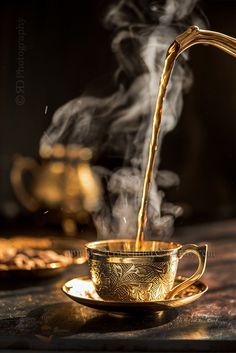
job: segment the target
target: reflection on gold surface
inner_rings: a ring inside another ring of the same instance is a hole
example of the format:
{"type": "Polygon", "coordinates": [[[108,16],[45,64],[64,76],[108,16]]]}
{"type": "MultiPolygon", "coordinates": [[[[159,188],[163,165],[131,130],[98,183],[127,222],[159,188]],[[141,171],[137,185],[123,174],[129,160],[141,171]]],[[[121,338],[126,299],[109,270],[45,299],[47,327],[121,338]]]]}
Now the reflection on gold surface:
{"type": "Polygon", "coordinates": [[[50,169],[51,173],[56,174],[60,174],[65,172],[65,166],[63,162],[59,162],[52,164],[50,167],[50,169]]]}
{"type": "Polygon", "coordinates": [[[69,294],[73,296],[78,296],[84,298],[90,299],[101,300],[101,299],[98,295],[95,290],[95,288],[91,280],[87,279],[73,279],[69,281],[68,281],[65,286],[68,291],[69,294]]]}
{"type": "MultiPolygon", "coordinates": [[[[112,313],[116,312],[125,313],[133,313],[140,311],[147,313],[154,313],[164,311],[173,308],[179,307],[190,303],[196,300],[207,291],[207,286],[202,282],[198,281],[188,289],[180,293],[173,299],[166,299],[158,301],[126,302],[111,300],[104,300],[98,296],[93,283],[91,279],[82,277],[78,278],[75,278],[65,283],[62,290],[65,294],[73,300],[79,303],[92,308],[105,311],[112,313]]],[[[175,284],[179,284],[186,280],[186,278],[180,276],[176,278],[175,284]]]]}
{"type": "Polygon", "coordinates": [[[11,173],[11,181],[18,198],[29,211],[33,212],[40,208],[55,210],[62,214],[62,223],[65,234],[74,235],[77,229],[77,221],[85,223],[88,218],[87,213],[94,211],[97,207],[100,201],[101,195],[101,186],[97,176],[93,172],[89,162],[92,156],[92,151],[88,148],[81,147],[77,145],[69,145],[66,147],[58,143],[52,147],[44,145],[40,147],[41,165],[31,158],[16,156],[11,173]],[[26,173],[31,174],[31,183],[28,188],[24,183],[24,176],[26,173]]]}
{"type": "Polygon", "coordinates": [[[196,282],[203,274],[205,270],[207,255],[207,245],[201,245],[187,244],[183,245],[172,242],[146,241],[142,242],[142,247],[136,252],[136,241],[124,239],[113,240],[109,240],[92,242],[86,245],[91,276],[97,292],[99,296],[106,300],[114,300],[126,302],[137,302],[161,300],[166,297],[173,298],[196,282]],[[190,253],[194,254],[198,260],[198,266],[196,271],[187,279],[174,287],[174,284],[179,262],[183,256],[190,253]]]}
{"type": "Polygon", "coordinates": [[[89,211],[96,209],[98,205],[98,201],[100,200],[101,193],[101,189],[97,179],[96,178],[90,167],[85,163],[81,163],[78,167],[77,171],[78,175],[79,183],[81,189],[81,193],[83,197],[84,201],[84,207],[89,211]]]}
{"type": "Polygon", "coordinates": [[[45,238],[41,239],[21,236],[18,236],[11,239],[0,238],[0,275],[15,271],[16,276],[21,271],[25,271],[29,272],[34,270],[41,271],[43,276],[43,270],[53,272],[52,270],[66,269],[65,268],[73,264],[83,264],[87,259],[83,241],[79,241],[71,242],[67,240],[63,242],[56,239],[49,239],[45,238]]]}
{"type": "Polygon", "coordinates": [[[52,150],[52,156],[56,158],[64,158],[65,156],[65,149],[63,145],[61,144],[56,144],[51,148],[52,150]]]}

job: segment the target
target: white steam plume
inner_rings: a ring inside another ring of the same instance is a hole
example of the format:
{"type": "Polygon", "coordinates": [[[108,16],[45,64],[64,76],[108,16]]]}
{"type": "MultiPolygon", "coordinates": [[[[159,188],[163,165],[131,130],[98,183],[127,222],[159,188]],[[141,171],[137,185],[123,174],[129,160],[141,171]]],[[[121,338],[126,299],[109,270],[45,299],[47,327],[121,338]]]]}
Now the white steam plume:
{"type": "MultiPolygon", "coordinates": [[[[119,169],[113,170],[100,165],[94,168],[104,181],[105,192],[103,200],[98,211],[92,215],[100,238],[125,237],[134,237],[137,227],[137,217],[140,201],[144,172],[146,166],[151,124],[159,82],[167,49],[176,36],[192,24],[204,26],[200,14],[196,8],[197,0],[138,1],[132,0],[122,0],[110,8],[105,19],[105,25],[116,33],[112,43],[112,48],[119,65],[116,75],[117,85],[117,92],[107,98],[99,98],[88,96],[72,100],[57,110],[53,117],[51,124],[41,140],[41,144],[47,144],[52,145],[56,143],[84,145],[93,149],[97,157],[115,154],[123,157],[123,162],[119,169]]],[[[180,207],[163,202],[164,192],[158,189],[178,184],[178,178],[174,173],[166,171],[159,171],[157,177],[157,166],[154,173],[154,181],[150,192],[146,233],[152,233],[152,238],[164,236],[171,233],[174,218],[181,213],[180,207]]],[[[183,92],[191,85],[192,75],[186,64],[188,57],[186,53],[177,60],[169,85],[164,106],[160,140],[162,141],[164,135],[175,127],[182,110],[183,102],[183,92]]]]}

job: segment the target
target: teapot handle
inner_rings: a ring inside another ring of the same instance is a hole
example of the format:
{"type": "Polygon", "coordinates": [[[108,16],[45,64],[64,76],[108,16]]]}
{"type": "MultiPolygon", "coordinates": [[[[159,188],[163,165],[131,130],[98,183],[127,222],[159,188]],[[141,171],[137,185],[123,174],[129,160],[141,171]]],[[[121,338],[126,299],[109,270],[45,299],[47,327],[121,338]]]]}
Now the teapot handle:
{"type": "Polygon", "coordinates": [[[32,173],[33,173],[33,170],[37,167],[37,163],[31,158],[18,155],[15,158],[11,172],[10,176],[11,182],[12,185],[16,195],[19,200],[29,211],[33,212],[39,209],[39,204],[27,191],[24,184],[23,180],[23,176],[24,172],[28,171],[32,173]]]}

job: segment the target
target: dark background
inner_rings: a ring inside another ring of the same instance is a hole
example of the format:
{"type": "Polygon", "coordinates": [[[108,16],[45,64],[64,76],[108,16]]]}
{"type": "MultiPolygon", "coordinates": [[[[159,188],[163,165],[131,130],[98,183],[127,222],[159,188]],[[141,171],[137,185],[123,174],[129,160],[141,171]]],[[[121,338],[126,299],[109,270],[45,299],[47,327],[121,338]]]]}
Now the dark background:
{"type": "MultiPolygon", "coordinates": [[[[48,125],[55,110],[61,105],[87,91],[99,95],[108,92],[116,64],[110,48],[111,33],[102,26],[102,18],[110,1],[95,0],[77,1],[68,0],[64,1],[55,0],[45,1],[6,1],[1,0],[0,6],[0,203],[1,225],[21,219],[31,220],[31,216],[22,208],[18,206],[10,184],[9,172],[14,154],[19,153],[24,155],[37,157],[40,138],[48,125]],[[22,17],[25,21],[25,37],[24,104],[20,106],[15,103],[16,94],[17,40],[17,22],[22,17]],[[48,109],[45,115],[46,105],[48,109]]],[[[190,65],[194,73],[194,84],[185,99],[184,111],[176,129],[167,136],[163,146],[161,167],[175,171],[180,175],[181,185],[176,189],[169,192],[168,199],[182,203],[185,207],[185,215],[178,223],[184,223],[224,219],[236,216],[236,125],[235,121],[236,63],[235,59],[212,47],[197,46],[191,49],[190,65]]],[[[199,4],[208,18],[211,29],[236,37],[236,1],[211,1],[201,0],[199,4]]]]}

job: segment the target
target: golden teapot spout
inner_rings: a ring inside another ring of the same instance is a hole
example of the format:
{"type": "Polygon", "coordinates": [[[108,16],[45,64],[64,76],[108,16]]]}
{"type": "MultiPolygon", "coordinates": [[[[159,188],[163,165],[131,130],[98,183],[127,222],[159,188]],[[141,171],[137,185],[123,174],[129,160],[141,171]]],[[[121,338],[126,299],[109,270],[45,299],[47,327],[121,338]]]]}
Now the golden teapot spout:
{"type": "Polygon", "coordinates": [[[204,30],[199,28],[199,27],[194,25],[189,27],[185,32],[176,37],[175,42],[179,45],[179,50],[178,55],[193,45],[200,44],[206,44],[214,46],[232,56],[236,58],[236,39],[225,34],[208,30],[204,30]]]}
{"type": "Polygon", "coordinates": [[[25,172],[29,172],[33,175],[34,171],[38,166],[37,162],[33,159],[28,157],[24,157],[20,155],[16,155],[13,164],[10,175],[11,183],[13,187],[15,193],[20,202],[30,211],[33,212],[39,209],[40,205],[34,197],[27,190],[24,184],[23,177],[23,176],[25,172]]]}

